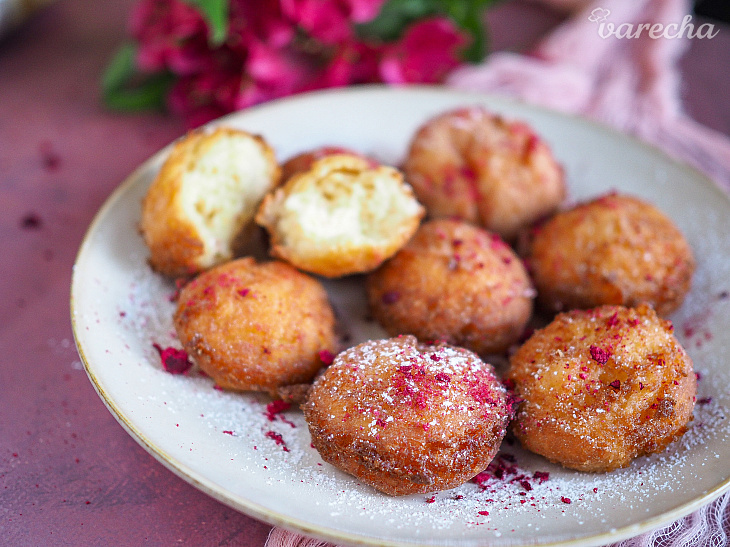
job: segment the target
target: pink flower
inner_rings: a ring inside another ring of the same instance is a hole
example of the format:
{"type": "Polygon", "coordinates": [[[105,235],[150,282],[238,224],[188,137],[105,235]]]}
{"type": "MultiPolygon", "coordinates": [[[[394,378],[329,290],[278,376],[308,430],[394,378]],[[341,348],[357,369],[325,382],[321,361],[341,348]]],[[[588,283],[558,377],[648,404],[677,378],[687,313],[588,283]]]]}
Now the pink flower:
{"type": "Polygon", "coordinates": [[[241,78],[240,74],[211,71],[195,75],[182,77],[175,83],[168,96],[168,105],[171,111],[183,117],[189,127],[196,127],[232,111],[236,109],[236,101],[241,83],[241,78]]]}
{"type": "Polygon", "coordinates": [[[324,67],[319,75],[311,84],[312,89],[334,87],[365,83],[371,83],[379,81],[378,67],[381,49],[374,45],[363,42],[351,41],[342,44],[336,48],[328,64],[324,67]]]}
{"type": "Polygon", "coordinates": [[[394,84],[441,81],[448,72],[460,64],[458,53],[467,40],[449,19],[435,17],[412,24],[398,41],[386,44],[376,41],[364,41],[356,36],[355,24],[373,20],[379,13],[386,0],[230,0],[229,25],[225,43],[212,46],[207,24],[200,11],[187,0],[139,0],[135,5],[131,21],[131,31],[138,44],[137,64],[141,70],[151,72],[169,71],[177,78],[167,98],[170,109],[185,118],[189,126],[194,127],[232,111],[276,98],[307,90],[381,81],[394,84]]]}
{"type": "Polygon", "coordinates": [[[341,7],[338,2],[330,0],[281,0],[282,6],[287,16],[309,33],[312,37],[321,41],[326,44],[332,44],[349,38],[352,34],[347,15],[341,7]]]}
{"type": "Polygon", "coordinates": [[[245,77],[238,91],[235,102],[235,110],[242,109],[276,98],[270,89],[260,83],[245,77]]]}
{"type": "Polygon", "coordinates": [[[359,23],[372,20],[379,12],[385,0],[280,0],[284,12],[289,18],[309,33],[310,36],[326,44],[333,44],[353,38],[352,23],[359,23]]]}
{"type": "Polygon", "coordinates": [[[142,71],[155,72],[168,69],[177,74],[192,74],[204,64],[208,55],[207,42],[207,27],[201,15],[191,6],[179,0],[143,0],[134,6],[130,22],[131,30],[139,45],[138,49],[137,64],[142,71]]]}
{"type": "Polygon", "coordinates": [[[237,107],[236,101],[242,84],[244,59],[225,45],[208,53],[205,64],[201,66],[199,70],[192,74],[180,76],[168,95],[168,105],[172,111],[184,117],[190,127],[195,127],[222,115],[234,111],[237,107]]]}
{"type": "Polygon", "coordinates": [[[282,10],[281,2],[268,0],[231,0],[230,6],[229,41],[240,42],[246,45],[250,39],[254,39],[274,47],[283,47],[291,41],[295,34],[296,26],[293,22],[286,18],[282,10]]]}
{"type": "Polygon", "coordinates": [[[263,88],[268,88],[270,92],[270,98],[287,95],[297,91],[313,78],[318,67],[309,56],[292,48],[275,48],[261,42],[254,41],[250,44],[245,65],[245,74],[263,88]]]}
{"type": "Polygon", "coordinates": [[[368,22],[376,17],[380,12],[385,0],[344,0],[344,3],[348,5],[349,11],[349,17],[353,22],[360,23],[368,22]]]}
{"type": "Polygon", "coordinates": [[[436,83],[441,81],[448,72],[460,64],[459,51],[467,42],[466,38],[448,18],[436,17],[414,23],[406,31],[401,40],[389,46],[380,63],[380,74],[384,82],[392,84],[419,83],[436,83]]]}

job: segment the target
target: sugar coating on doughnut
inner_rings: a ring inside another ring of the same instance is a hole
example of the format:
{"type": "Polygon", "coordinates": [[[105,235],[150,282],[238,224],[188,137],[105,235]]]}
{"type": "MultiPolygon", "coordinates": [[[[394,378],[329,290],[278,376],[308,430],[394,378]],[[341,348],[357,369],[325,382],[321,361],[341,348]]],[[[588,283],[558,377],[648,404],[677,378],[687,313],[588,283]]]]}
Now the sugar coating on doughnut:
{"type": "Polygon", "coordinates": [[[534,230],[527,258],[538,292],[538,300],[548,309],[558,311],[574,308],[589,308],[606,304],[633,306],[643,302],[651,303],[659,315],[665,316],[679,307],[690,289],[695,263],[691,247],[680,231],[668,217],[652,205],[632,196],[613,193],[599,197],[556,215],[534,230]]]}
{"type": "Polygon", "coordinates": [[[511,404],[505,389],[496,377],[492,367],[466,349],[443,345],[424,345],[411,335],[389,339],[365,342],[339,354],[332,365],[315,382],[303,407],[314,445],[324,460],[379,490],[391,495],[422,493],[457,487],[485,469],[498,450],[511,414],[511,404]]]}
{"type": "Polygon", "coordinates": [[[296,174],[309,170],[316,161],[323,158],[334,155],[348,155],[363,158],[369,161],[372,167],[377,167],[378,163],[372,159],[368,158],[357,152],[348,148],[337,146],[323,146],[314,149],[299,153],[289,158],[282,164],[282,174],[281,179],[283,183],[296,174]]]}
{"type": "Polygon", "coordinates": [[[324,289],[319,281],[280,261],[257,263],[253,258],[243,258],[216,267],[201,274],[181,290],[174,318],[175,328],[182,345],[198,366],[222,388],[239,391],[263,391],[275,394],[280,387],[310,382],[323,366],[322,357],[336,351],[337,341],[334,329],[334,314],[324,289]]]}
{"type": "Polygon", "coordinates": [[[443,340],[448,343],[465,347],[482,355],[503,352],[519,338],[532,313],[532,300],[535,293],[530,279],[520,259],[497,234],[456,219],[434,219],[423,224],[406,246],[380,268],[368,276],[367,287],[369,304],[373,314],[390,335],[413,334],[423,341],[443,340]]]}
{"type": "Polygon", "coordinates": [[[575,310],[560,314],[545,328],[536,332],[512,357],[505,381],[514,388],[516,396],[522,400],[511,428],[524,447],[566,467],[584,471],[601,472],[627,466],[635,457],[658,452],[684,433],[692,416],[696,392],[696,381],[692,361],[672,333],[671,323],[658,317],[649,305],[641,305],[634,309],[617,306],[604,306],[591,310],[575,310]]]}
{"type": "Polygon", "coordinates": [[[426,207],[430,217],[458,217],[495,231],[508,240],[514,240],[522,228],[555,211],[564,199],[566,191],[562,168],[554,158],[547,144],[525,122],[508,120],[481,107],[473,106],[445,112],[426,121],[413,136],[403,167],[407,180],[413,187],[417,197],[426,207]]]}

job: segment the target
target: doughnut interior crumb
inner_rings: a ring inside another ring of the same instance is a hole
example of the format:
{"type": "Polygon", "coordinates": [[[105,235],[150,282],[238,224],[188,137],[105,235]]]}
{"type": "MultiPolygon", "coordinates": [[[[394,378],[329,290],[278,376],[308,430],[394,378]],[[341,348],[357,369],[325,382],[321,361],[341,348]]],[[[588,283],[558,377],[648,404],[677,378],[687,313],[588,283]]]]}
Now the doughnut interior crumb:
{"type": "Polygon", "coordinates": [[[155,269],[169,275],[186,275],[204,270],[232,258],[234,241],[251,225],[256,211],[264,196],[278,180],[279,170],[273,151],[260,137],[230,128],[220,128],[211,132],[193,131],[176,144],[144,200],[141,228],[151,252],[150,262],[155,269]]]}
{"type": "Polygon", "coordinates": [[[181,187],[181,203],[185,212],[198,231],[205,244],[205,251],[201,259],[214,262],[230,257],[230,245],[242,223],[252,219],[261,199],[270,187],[269,164],[261,153],[260,145],[253,139],[238,136],[225,139],[217,139],[198,156],[191,159],[183,176],[181,187]]]}
{"type": "Polygon", "coordinates": [[[392,254],[410,238],[423,214],[423,210],[398,170],[387,166],[372,167],[371,162],[356,156],[340,154],[327,157],[315,162],[309,171],[295,175],[281,188],[265,199],[256,221],[267,228],[273,236],[272,254],[286,259],[302,269],[327,276],[335,276],[371,270],[392,254]]]}

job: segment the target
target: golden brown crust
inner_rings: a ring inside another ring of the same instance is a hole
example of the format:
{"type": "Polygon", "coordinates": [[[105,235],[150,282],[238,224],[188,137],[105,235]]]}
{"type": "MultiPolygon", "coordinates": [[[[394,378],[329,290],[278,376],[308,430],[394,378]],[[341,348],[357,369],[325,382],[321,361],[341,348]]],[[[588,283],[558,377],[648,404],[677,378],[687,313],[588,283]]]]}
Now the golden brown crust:
{"type": "MultiPolygon", "coordinates": [[[[315,149],[300,153],[288,159],[282,166],[282,174],[281,179],[282,183],[286,181],[294,175],[298,173],[307,171],[313,166],[314,162],[327,156],[344,154],[367,159],[361,154],[347,148],[336,146],[324,146],[315,149]]],[[[377,167],[378,163],[370,159],[371,167],[377,167]]]]}
{"type": "Polygon", "coordinates": [[[503,352],[519,338],[531,316],[534,291],[528,275],[519,258],[497,235],[459,220],[438,219],[424,223],[405,247],[367,278],[368,300],[372,313],[390,335],[413,334],[423,341],[443,340],[451,344],[463,346],[482,355],[503,352]]]}
{"type": "Polygon", "coordinates": [[[305,271],[327,277],[335,277],[372,271],[404,245],[417,229],[424,211],[413,195],[412,189],[404,181],[400,172],[388,166],[371,167],[369,160],[351,155],[341,154],[327,156],[314,162],[308,171],[297,173],[282,186],[266,196],[256,216],[256,222],[267,229],[271,237],[271,254],[288,262],[305,271]]]}
{"type": "Polygon", "coordinates": [[[557,214],[535,230],[529,250],[528,262],[538,291],[538,299],[546,308],[556,311],[574,308],[588,308],[605,304],[633,306],[641,302],[649,302],[660,315],[666,316],[680,306],[690,288],[695,265],[693,254],[689,244],[671,220],[653,206],[634,197],[617,194],[609,194],[557,214]]]}
{"type": "Polygon", "coordinates": [[[321,355],[331,355],[336,349],[333,313],[324,290],[318,281],[281,262],[256,263],[253,258],[243,258],[219,266],[201,274],[182,289],[174,319],[175,328],[183,347],[198,365],[222,388],[240,391],[266,391],[274,394],[278,387],[310,382],[323,365],[321,355]]]}
{"type": "Polygon", "coordinates": [[[276,389],[272,394],[272,396],[285,402],[292,404],[300,405],[304,403],[311,388],[310,382],[305,384],[297,384],[281,386],[276,389]]]}
{"type": "MultiPolygon", "coordinates": [[[[226,241],[222,241],[222,248],[212,251],[206,237],[200,231],[190,212],[193,207],[184,202],[186,198],[183,186],[186,173],[196,170],[198,161],[220,142],[233,139],[249,139],[258,144],[258,152],[268,167],[267,180],[261,183],[266,186],[256,192],[260,194],[252,197],[256,203],[263,197],[263,193],[278,181],[280,170],[272,148],[259,136],[235,129],[222,127],[211,132],[200,129],[190,132],[174,144],[160,171],[151,185],[143,201],[140,229],[150,252],[149,263],[153,269],[167,276],[178,277],[190,276],[231,258],[231,247],[241,232],[251,228],[253,213],[246,218],[241,217],[242,211],[235,214],[226,241]]],[[[241,192],[251,191],[246,188],[241,188],[241,192]]],[[[237,169],[246,169],[245,164],[237,169]]]]}
{"type": "Polygon", "coordinates": [[[387,340],[370,341],[351,348],[337,356],[336,360],[313,385],[303,409],[312,437],[313,444],[324,460],[381,491],[395,496],[436,491],[456,487],[485,469],[496,453],[503,438],[511,412],[506,391],[494,374],[492,367],[467,350],[448,346],[429,346],[420,344],[411,335],[387,340]]]}
{"type": "Polygon", "coordinates": [[[421,126],[412,139],[404,166],[406,180],[413,186],[418,198],[426,207],[430,217],[458,217],[496,232],[509,241],[514,240],[520,229],[555,211],[563,200],[566,192],[562,168],[554,159],[547,145],[525,123],[509,121],[480,107],[470,107],[446,112],[431,119],[421,126]]]}
{"type": "Polygon", "coordinates": [[[560,314],[545,328],[537,332],[512,356],[506,382],[514,384],[515,395],[523,400],[511,428],[524,447],[566,467],[583,471],[602,472],[626,466],[636,457],[659,452],[685,432],[692,415],[696,391],[696,378],[690,358],[673,335],[670,322],[660,319],[648,304],[633,309],[616,306],[605,306],[586,311],[578,310],[560,314]]]}

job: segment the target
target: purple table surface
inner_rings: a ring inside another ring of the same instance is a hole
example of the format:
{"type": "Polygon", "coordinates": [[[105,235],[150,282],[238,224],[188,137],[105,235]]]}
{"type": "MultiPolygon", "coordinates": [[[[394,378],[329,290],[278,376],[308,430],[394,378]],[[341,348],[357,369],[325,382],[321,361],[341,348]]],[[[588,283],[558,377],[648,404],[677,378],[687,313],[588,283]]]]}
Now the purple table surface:
{"type": "MultiPolygon", "coordinates": [[[[92,388],[75,351],[69,317],[69,291],[73,261],[89,223],[106,198],[139,163],[186,130],[179,120],[157,113],[122,115],[102,108],[97,82],[106,62],[125,35],[131,1],[63,0],[44,10],[16,32],[0,40],[0,356],[0,543],[11,545],[181,544],[264,545],[270,526],[230,509],[187,484],[146,453],[117,423],[92,388]]],[[[682,63],[687,110],[699,121],[730,135],[730,27],[712,40],[694,40],[682,63]]],[[[561,20],[559,16],[544,8],[506,2],[490,14],[494,49],[524,49],[561,20]]]]}

